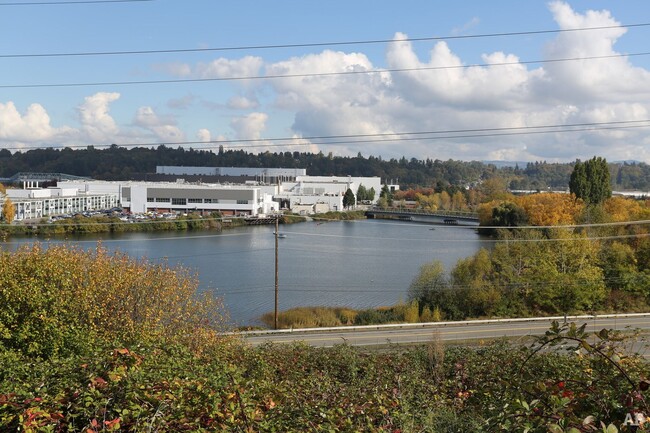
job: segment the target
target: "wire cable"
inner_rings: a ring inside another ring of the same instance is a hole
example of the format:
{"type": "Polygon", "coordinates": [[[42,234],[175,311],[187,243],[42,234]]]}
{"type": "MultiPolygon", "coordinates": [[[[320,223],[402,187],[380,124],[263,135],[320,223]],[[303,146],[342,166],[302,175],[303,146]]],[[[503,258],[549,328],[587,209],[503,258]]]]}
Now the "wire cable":
{"type": "Polygon", "coordinates": [[[78,1],[70,0],[65,1],[55,1],[47,2],[43,1],[37,2],[18,2],[0,3],[0,6],[17,6],[52,5],[63,5],[86,4],[115,3],[124,3],[147,2],[151,2],[156,0],[76,0],[78,1]]]}
{"type": "MultiPolygon", "coordinates": [[[[433,140],[467,138],[488,137],[534,134],[577,132],[642,128],[650,127],[650,118],[639,120],[630,120],[565,124],[494,128],[480,128],[432,131],[420,131],[368,134],[292,137],[252,139],[215,140],[203,141],[189,141],[105,144],[93,145],[93,148],[175,146],[192,145],[192,149],[200,150],[211,149],[226,145],[229,149],[242,148],[273,147],[285,147],[319,145],[339,145],[362,144],[382,142],[399,142],[421,140],[433,140]]],[[[54,149],[50,146],[31,146],[29,147],[6,147],[6,149],[26,151],[40,149],[54,149]]],[[[87,148],[87,145],[67,145],[66,148],[87,148]]]]}
{"type": "MultiPolygon", "coordinates": [[[[421,236],[416,238],[396,237],[357,236],[285,231],[283,233],[293,236],[315,237],[373,241],[425,242],[433,244],[448,243],[500,244],[570,242],[598,241],[630,239],[650,237],[650,233],[640,233],[616,235],[569,237],[570,238],[536,238],[530,239],[524,238],[502,239],[438,239],[426,238],[421,236]]],[[[59,240],[50,238],[34,241],[46,244],[63,244],[71,242],[77,244],[101,244],[166,241],[177,241],[191,239],[222,238],[237,236],[253,236],[253,233],[241,233],[237,234],[224,234],[189,236],[145,238],[110,239],[78,240],[63,239],[59,240]]],[[[0,245],[25,245],[30,243],[11,241],[0,243],[0,245]]],[[[481,228],[475,225],[474,230],[481,228]]],[[[497,227],[503,229],[508,227],[497,227]]]]}
{"type": "Polygon", "coordinates": [[[280,74],[249,76],[238,76],[203,78],[172,79],[154,80],[113,81],[95,82],[44,83],[26,84],[6,84],[0,85],[0,89],[48,88],[94,87],[99,86],[120,86],[188,83],[219,82],[281,79],[294,78],[305,78],[339,76],[360,75],[388,73],[395,73],[465,69],[476,67],[487,67],[553,63],[618,58],[624,57],[649,56],[650,52],[640,52],[636,53],[616,54],[609,55],[565,58],[555,59],[489,63],[465,65],[418,67],[410,68],[395,68],[364,70],[294,74],[280,74]]]}
{"type": "MultiPolygon", "coordinates": [[[[501,37],[524,36],[543,34],[552,34],[624,28],[647,27],[650,23],[636,23],[633,24],[562,29],[493,33],[466,35],[419,37],[399,39],[381,39],[346,41],[336,41],[309,43],[299,43],[264,45],[235,46],[225,47],[143,50],[102,51],[43,53],[32,53],[0,54],[0,58],[62,57],[99,56],[134,55],[215,52],[299,48],[334,46],[381,44],[389,43],[418,42],[486,38],[501,37]]],[[[153,1],[151,0],[129,0],[133,1],[153,1]]],[[[82,2],[69,2],[73,4],[82,2]]],[[[0,4],[1,5],[14,5],[12,4],[0,4]]]]}

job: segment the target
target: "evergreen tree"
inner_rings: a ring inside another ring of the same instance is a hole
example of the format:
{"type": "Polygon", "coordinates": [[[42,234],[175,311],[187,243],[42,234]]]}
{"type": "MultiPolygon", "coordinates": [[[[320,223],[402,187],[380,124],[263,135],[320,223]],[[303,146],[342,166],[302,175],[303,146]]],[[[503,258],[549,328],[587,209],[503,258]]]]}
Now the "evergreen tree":
{"type": "Polygon", "coordinates": [[[363,184],[359,185],[357,192],[357,200],[359,201],[363,201],[368,200],[368,194],[367,190],[363,184]]]}
{"type": "Polygon", "coordinates": [[[374,200],[376,192],[375,191],[374,187],[371,187],[371,189],[367,191],[367,200],[372,201],[374,200]]]}
{"type": "Polygon", "coordinates": [[[343,198],[343,204],[344,208],[350,208],[350,207],[355,205],[355,196],[351,189],[349,188],[348,188],[343,198]]]}

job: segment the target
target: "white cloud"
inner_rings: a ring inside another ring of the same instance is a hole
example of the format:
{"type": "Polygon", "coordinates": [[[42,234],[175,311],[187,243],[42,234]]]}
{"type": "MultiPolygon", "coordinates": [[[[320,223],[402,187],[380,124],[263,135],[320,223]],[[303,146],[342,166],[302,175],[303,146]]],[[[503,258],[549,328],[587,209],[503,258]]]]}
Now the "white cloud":
{"type": "MultiPolygon", "coordinates": [[[[483,66],[466,67],[460,55],[454,52],[446,42],[438,42],[433,46],[427,60],[421,60],[404,34],[399,33],[394,37],[399,42],[387,45],[386,60],[389,69],[420,69],[416,71],[390,72],[375,67],[364,54],[329,51],[293,58],[266,66],[267,74],[306,74],[358,70],[377,71],[377,74],[309,76],[272,80],[267,84],[274,90],[276,107],[296,114],[292,128],[300,136],[391,133],[398,132],[490,129],[647,119],[650,112],[650,76],[647,70],[632,66],[625,57],[583,61],[548,62],[532,69],[521,63],[517,54],[498,51],[483,54],[483,66]]],[[[503,158],[561,160],[590,157],[596,154],[619,160],[618,153],[648,155],[643,146],[643,128],[613,131],[591,131],[536,134],[526,134],[470,137],[478,133],[464,133],[465,138],[345,144],[336,146],[318,145],[325,151],[353,154],[360,151],[365,155],[474,159],[503,158]]],[[[544,52],[548,59],[618,55],[613,45],[626,31],[620,29],[560,33],[544,52]]],[[[561,29],[618,25],[607,11],[575,12],[567,3],[555,1],[548,6],[561,29]]]]}
{"type": "Polygon", "coordinates": [[[546,54],[549,59],[560,58],[584,58],[610,56],[602,59],[590,59],[566,62],[550,63],[544,66],[550,78],[544,90],[548,91],[552,87],[553,95],[564,99],[569,98],[586,102],[600,101],[605,102],[620,102],[637,99],[641,97],[647,101],[650,96],[650,74],[647,70],[632,66],[627,57],[612,57],[622,54],[615,50],[614,45],[627,31],[608,11],[588,11],[584,14],[577,13],[566,2],[554,1],[549,7],[560,29],[569,29],[591,27],[615,27],[590,31],[561,33],[546,49],[546,54]]]}
{"type": "MultiPolygon", "coordinates": [[[[417,52],[403,33],[395,33],[395,43],[387,44],[384,68],[376,66],[365,53],[329,50],[271,62],[251,55],[237,59],[218,58],[213,61],[190,65],[183,63],[155,66],[158,70],[178,77],[219,78],[267,75],[293,75],[292,77],[253,81],[223,81],[215,93],[204,93],[168,99],[168,108],[183,110],[179,115],[192,116],[206,106],[219,113],[217,117],[201,119],[202,112],[190,120],[206,123],[190,126],[200,141],[206,141],[230,128],[237,139],[260,139],[269,131],[286,131],[296,142],[325,153],[379,155],[385,158],[405,156],[419,158],[565,160],[601,155],[611,159],[640,159],[650,162],[650,141],[647,128],[509,135],[498,131],[479,137],[478,129],[525,128],[541,125],[627,121],[648,119],[650,115],[650,73],[647,69],[635,66],[617,50],[616,43],[626,36],[626,28],[619,27],[589,31],[559,32],[541,53],[520,53],[503,51],[497,39],[489,39],[495,48],[482,54],[482,66],[467,67],[463,54],[454,50],[455,46],[442,41],[432,44],[428,53],[417,52]],[[450,132],[426,140],[384,141],[399,132],[464,130],[463,138],[450,138],[450,132]],[[328,144],[321,140],[308,141],[301,137],[356,134],[389,134],[364,143],[354,143],[352,138],[336,140],[344,143],[328,144]],[[527,60],[537,58],[575,60],[546,62],[533,67],[519,61],[525,56],[527,60]],[[233,110],[255,111],[230,120],[233,110]],[[576,60],[582,57],[609,56],[605,59],[576,60]],[[415,71],[390,72],[394,69],[419,69],[415,71]],[[220,93],[228,85],[232,93],[220,93]],[[344,73],[333,75],[308,74],[344,73]]],[[[21,113],[11,101],[0,104],[0,145],[11,143],[110,143],[129,138],[130,142],[165,141],[180,141],[184,135],[175,118],[157,114],[152,107],[156,103],[145,100],[137,111],[131,124],[121,125],[111,116],[110,107],[121,95],[101,92],[87,97],[78,109],[79,125],[53,126],[45,107],[35,103],[21,113]]],[[[559,29],[616,26],[620,23],[607,11],[577,11],[564,1],[553,1],[547,6],[559,29]]]]}
{"type": "Polygon", "coordinates": [[[168,118],[164,119],[158,116],[152,107],[145,106],[138,109],[133,122],[137,126],[149,130],[161,141],[184,141],[184,134],[175,124],[173,120],[168,118]]]}
{"type": "Polygon", "coordinates": [[[63,131],[57,130],[50,125],[50,118],[45,109],[39,104],[34,103],[29,106],[23,115],[20,113],[13,102],[10,101],[5,104],[0,103],[0,140],[15,143],[23,143],[37,141],[48,140],[57,134],[63,131]]]}
{"type": "Polygon", "coordinates": [[[196,135],[198,141],[207,142],[211,141],[211,134],[209,130],[204,128],[198,131],[196,135]]]}
{"type": "Polygon", "coordinates": [[[268,119],[268,115],[260,112],[255,112],[244,116],[233,118],[230,123],[231,128],[235,131],[237,139],[254,140],[260,139],[262,133],[266,128],[266,123],[268,119]]]}
{"type": "Polygon", "coordinates": [[[78,113],[82,131],[92,143],[103,142],[111,142],[118,133],[118,128],[114,120],[109,113],[110,109],[108,105],[120,98],[120,93],[115,93],[100,92],[90,96],[86,97],[83,104],[78,107],[78,113]]]}
{"type": "Polygon", "coordinates": [[[243,77],[250,77],[259,75],[259,71],[263,65],[263,58],[252,56],[247,56],[238,60],[233,60],[220,58],[208,63],[199,63],[192,73],[199,78],[220,78],[243,77]]]}
{"type": "Polygon", "coordinates": [[[227,105],[230,109],[244,110],[255,109],[259,107],[259,101],[255,98],[251,98],[239,95],[236,95],[229,99],[227,105]]]}
{"type": "Polygon", "coordinates": [[[453,106],[472,108],[484,106],[490,109],[499,109],[518,105],[529,98],[528,81],[542,75],[541,71],[528,71],[515,55],[498,52],[483,55],[483,61],[488,66],[476,66],[466,67],[460,58],[449,47],[444,41],[436,43],[430,53],[429,62],[420,62],[409,41],[403,41],[407,36],[399,32],[394,39],[402,42],[390,44],[387,53],[387,61],[391,69],[421,69],[417,71],[398,72],[393,74],[394,90],[411,103],[422,106],[437,104],[446,104],[453,106]]]}

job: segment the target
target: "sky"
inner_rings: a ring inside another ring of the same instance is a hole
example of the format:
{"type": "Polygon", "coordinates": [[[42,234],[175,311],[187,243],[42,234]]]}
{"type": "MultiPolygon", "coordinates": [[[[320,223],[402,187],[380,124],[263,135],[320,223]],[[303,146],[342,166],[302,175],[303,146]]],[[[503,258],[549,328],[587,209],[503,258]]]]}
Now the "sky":
{"type": "Polygon", "coordinates": [[[606,1],[470,0],[456,1],[388,0],[241,0],[224,2],[212,0],[0,0],[0,147],[13,152],[45,147],[166,146],[202,149],[241,149],[251,152],[320,152],[341,156],[458,160],[567,162],[599,156],[611,161],[633,160],[650,163],[650,4],[647,0],[606,1]]]}

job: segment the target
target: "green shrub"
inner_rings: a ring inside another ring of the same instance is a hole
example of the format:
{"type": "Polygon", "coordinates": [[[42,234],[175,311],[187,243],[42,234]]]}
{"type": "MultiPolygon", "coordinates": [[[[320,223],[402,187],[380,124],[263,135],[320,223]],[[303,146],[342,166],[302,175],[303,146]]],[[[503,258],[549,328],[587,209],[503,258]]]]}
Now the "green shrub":
{"type": "Polygon", "coordinates": [[[46,250],[37,244],[16,251],[0,253],[0,346],[35,356],[48,357],[73,353],[85,353],[99,340],[123,344],[130,341],[145,341],[158,338],[191,340],[212,329],[216,329],[223,324],[224,314],[219,301],[206,294],[200,298],[196,296],[198,284],[196,278],[181,268],[172,269],[165,266],[132,259],[123,254],[109,254],[101,246],[91,252],[68,246],[51,246],[46,250]]]}

